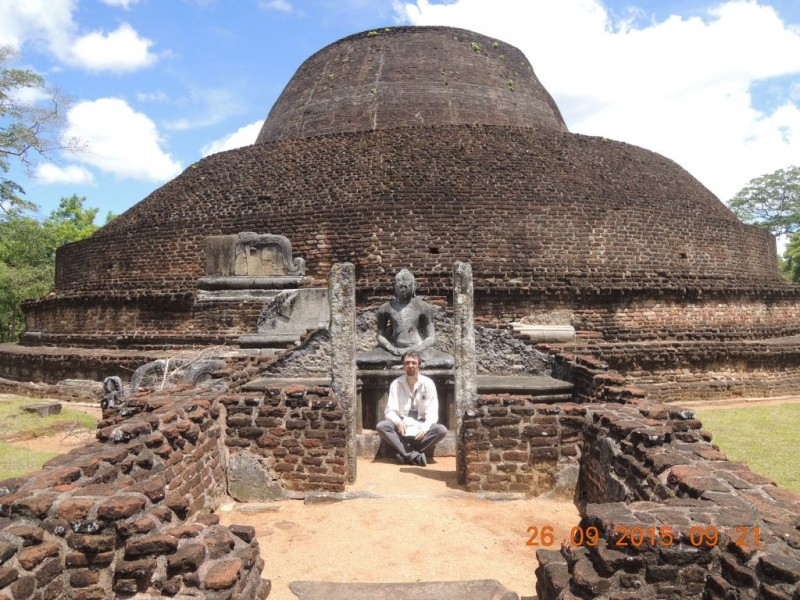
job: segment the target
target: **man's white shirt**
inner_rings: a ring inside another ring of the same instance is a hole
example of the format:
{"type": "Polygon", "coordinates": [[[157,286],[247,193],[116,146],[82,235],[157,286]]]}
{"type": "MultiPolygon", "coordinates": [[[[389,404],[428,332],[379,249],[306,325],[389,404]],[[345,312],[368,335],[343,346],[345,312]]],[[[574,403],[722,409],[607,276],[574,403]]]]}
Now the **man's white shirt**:
{"type": "Polygon", "coordinates": [[[418,413],[418,419],[423,433],[427,433],[431,426],[438,422],[438,397],[435,384],[429,377],[419,374],[416,383],[411,390],[404,374],[390,383],[389,395],[384,417],[389,419],[396,427],[404,417],[408,418],[412,409],[416,409],[418,413]]]}

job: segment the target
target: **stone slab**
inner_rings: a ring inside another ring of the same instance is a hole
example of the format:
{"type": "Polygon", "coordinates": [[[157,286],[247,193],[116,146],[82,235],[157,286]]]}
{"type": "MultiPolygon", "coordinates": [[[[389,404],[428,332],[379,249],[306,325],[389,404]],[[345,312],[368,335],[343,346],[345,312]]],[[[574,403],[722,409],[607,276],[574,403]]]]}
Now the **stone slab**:
{"type": "Polygon", "coordinates": [[[240,348],[269,348],[284,347],[295,344],[300,342],[300,335],[293,333],[289,334],[244,334],[237,339],[240,348]]]}
{"type": "Polygon", "coordinates": [[[294,581],[289,584],[289,588],[299,600],[449,600],[456,598],[463,600],[519,600],[519,596],[495,580],[474,580],[468,581],[405,583],[345,583],[310,581],[294,581]]]}
{"type": "Polygon", "coordinates": [[[288,276],[265,276],[261,277],[245,276],[233,276],[223,277],[208,276],[199,279],[197,285],[198,289],[207,290],[245,290],[298,288],[303,285],[310,283],[311,279],[306,277],[288,276]]]}
{"type": "Polygon", "coordinates": [[[565,393],[571,393],[574,387],[572,383],[547,376],[510,376],[478,375],[477,380],[479,393],[522,393],[538,395],[565,393]]]}
{"type": "MultiPolygon", "coordinates": [[[[478,391],[482,393],[526,393],[537,392],[541,395],[571,393],[574,385],[569,382],[545,376],[510,376],[478,375],[478,391]]],[[[270,378],[256,379],[247,383],[243,389],[250,391],[258,391],[277,385],[311,385],[330,386],[330,377],[311,377],[309,378],[270,378]]],[[[381,371],[358,371],[358,376],[383,377],[388,382],[401,375],[402,371],[398,369],[381,371]]],[[[452,375],[452,371],[446,370],[423,371],[422,373],[430,377],[442,375],[452,375]]]]}
{"type": "Polygon", "coordinates": [[[62,405],[59,403],[37,403],[35,404],[25,405],[20,408],[25,412],[38,414],[39,416],[44,417],[61,413],[62,405]]]}
{"type": "Polygon", "coordinates": [[[319,386],[326,387],[330,387],[332,380],[328,377],[307,377],[305,378],[265,378],[255,379],[246,383],[241,389],[244,391],[262,391],[268,388],[277,387],[283,387],[296,385],[310,387],[319,386]]]}

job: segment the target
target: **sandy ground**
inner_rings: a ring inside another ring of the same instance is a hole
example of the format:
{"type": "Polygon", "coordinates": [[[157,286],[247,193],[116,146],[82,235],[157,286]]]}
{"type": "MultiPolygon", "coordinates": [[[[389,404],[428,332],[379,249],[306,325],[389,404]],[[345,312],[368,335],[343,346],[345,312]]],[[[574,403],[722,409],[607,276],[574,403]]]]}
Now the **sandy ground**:
{"type": "Polygon", "coordinates": [[[454,457],[437,458],[427,468],[395,465],[392,461],[359,459],[357,481],[347,491],[375,493],[379,498],[360,498],[328,504],[308,504],[295,500],[264,504],[230,504],[223,507],[222,522],[254,526],[265,564],[264,577],[272,580],[271,600],[297,600],[287,585],[294,580],[318,580],[342,582],[400,582],[496,579],[523,598],[535,597],[536,547],[525,545],[529,538],[528,527],[554,527],[554,550],[581,518],[572,502],[564,500],[531,500],[495,501],[476,498],[456,484],[454,457]]]}

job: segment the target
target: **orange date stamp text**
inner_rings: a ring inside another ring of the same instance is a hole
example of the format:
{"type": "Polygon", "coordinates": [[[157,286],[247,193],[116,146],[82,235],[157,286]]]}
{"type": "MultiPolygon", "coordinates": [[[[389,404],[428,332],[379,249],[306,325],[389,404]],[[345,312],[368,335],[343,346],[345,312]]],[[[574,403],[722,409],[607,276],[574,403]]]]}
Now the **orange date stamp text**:
{"type": "MultiPolygon", "coordinates": [[[[670,526],[650,527],[618,525],[612,529],[609,537],[610,545],[618,547],[641,547],[645,545],[667,547],[676,543],[676,535],[670,526]]],[[[722,531],[713,526],[701,526],[697,525],[692,527],[684,538],[693,547],[713,547],[721,543],[721,535],[727,535],[737,547],[760,546],[760,527],[735,526],[732,531],[722,531]]],[[[572,528],[568,539],[559,541],[560,545],[586,546],[591,547],[597,546],[602,539],[597,527],[593,526],[585,527],[577,526],[572,528]]],[[[554,529],[550,524],[540,527],[532,525],[527,528],[529,537],[525,545],[537,547],[549,547],[556,544],[554,529]]]]}

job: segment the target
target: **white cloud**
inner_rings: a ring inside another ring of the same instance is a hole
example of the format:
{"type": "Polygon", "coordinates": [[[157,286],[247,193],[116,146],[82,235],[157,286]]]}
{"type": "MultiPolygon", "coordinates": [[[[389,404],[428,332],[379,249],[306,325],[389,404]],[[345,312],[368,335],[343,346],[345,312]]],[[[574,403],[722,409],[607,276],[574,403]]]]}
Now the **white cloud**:
{"type": "Polygon", "coordinates": [[[62,167],[52,163],[40,163],[35,170],[34,176],[45,184],[57,184],[61,183],[78,184],[90,184],[94,182],[94,177],[92,173],[84,167],[76,165],[69,165],[62,167]]]}
{"type": "Polygon", "coordinates": [[[263,124],[263,120],[259,120],[242,127],[236,131],[224,137],[209,143],[201,148],[201,155],[204,157],[212,154],[245,146],[252,145],[255,141],[260,131],[263,124]]]}
{"type": "Polygon", "coordinates": [[[154,92],[147,93],[143,92],[137,92],[136,97],[139,102],[146,102],[165,103],[169,102],[170,98],[165,92],[161,91],[154,92]]]}
{"type": "MultiPolygon", "coordinates": [[[[123,23],[115,30],[109,33],[94,31],[81,36],[73,17],[78,5],[78,0],[1,0],[0,5],[0,45],[9,45],[18,49],[25,44],[44,46],[63,63],[93,71],[125,72],[147,67],[155,62],[156,56],[149,51],[154,42],[140,36],[129,24],[123,23]]],[[[131,4],[131,0],[107,0],[121,6],[131,4]]]]}
{"type": "Polygon", "coordinates": [[[260,0],[259,5],[262,9],[271,10],[288,13],[292,12],[293,8],[291,4],[286,0],[260,0]]]}
{"type": "Polygon", "coordinates": [[[76,155],[74,159],[122,178],[163,182],[175,176],[182,170],[182,165],[161,148],[161,141],[156,127],[152,120],[144,114],[134,111],[125,101],[115,98],[103,98],[96,100],[77,103],[68,113],[65,136],[78,138],[86,144],[87,150],[76,155]]]}
{"type": "Polygon", "coordinates": [[[99,0],[104,4],[111,6],[121,7],[126,10],[129,10],[130,6],[137,4],[141,0],[99,0]]]}
{"type": "Polygon", "coordinates": [[[91,71],[108,71],[121,72],[137,70],[148,66],[155,62],[156,56],[149,51],[154,42],[140,36],[128,23],[122,23],[116,30],[107,34],[103,32],[96,31],[76,39],[72,43],[67,61],[91,71]]]}
{"type": "Polygon", "coordinates": [[[198,115],[169,121],[165,125],[166,129],[184,131],[202,128],[220,123],[233,116],[241,113],[242,107],[241,103],[237,96],[228,89],[218,88],[195,89],[185,102],[194,105],[200,105],[201,109],[198,115]]]}
{"type": "Polygon", "coordinates": [[[783,23],[773,8],[746,0],[731,0],[717,5],[701,18],[672,16],[662,22],[643,17],[641,10],[630,12],[621,20],[610,15],[599,0],[460,0],[446,4],[432,4],[426,0],[394,3],[399,17],[419,25],[446,25],[475,30],[517,46],[526,54],[540,80],[555,98],[571,131],[626,141],[661,153],[681,164],[725,201],[753,177],[796,163],[800,154],[800,105],[788,103],[770,114],[754,109],[751,87],[754,82],[775,77],[795,75],[800,83],[800,32],[783,23]]]}
{"type": "Polygon", "coordinates": [[[72,15],[77,5],[77,0],[3,0],[0,4],[0,45],[9,45],[18,49],[26,42],[43,43],[51,49],[67,47],[69,39],[75,29],[75,25],[72,19],[72,15]]]}

